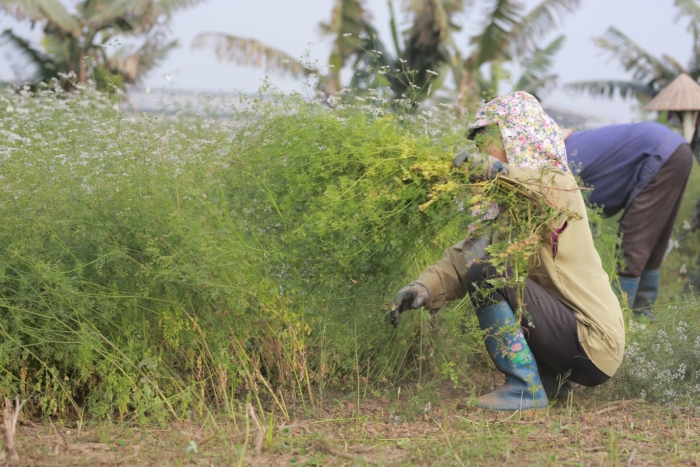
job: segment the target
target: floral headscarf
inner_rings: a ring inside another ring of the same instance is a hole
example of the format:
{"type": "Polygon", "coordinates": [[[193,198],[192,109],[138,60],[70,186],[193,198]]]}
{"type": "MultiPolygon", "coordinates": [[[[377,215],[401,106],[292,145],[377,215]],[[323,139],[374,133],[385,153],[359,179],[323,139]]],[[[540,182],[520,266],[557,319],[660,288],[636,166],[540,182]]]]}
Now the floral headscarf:
{"type": "Polygon", "coordinates": [[[523,91],[518,91],[494,99],[482,105],[476,115],[475,120],[468,128],[472,131],[495,123],[499,126],[509,165],[537,169],[552,167],[569,172],[565,147],[560,128],[544,111],[535,97],[523,91]]]}
{"type": "MultiPolygon", "coordinates": [[[[539,170],[545,167],[553,167],[569,173],[565,146],[559,126],[544,111],[535,97],[523,90],[502,96],[483,104],[477,113],[474,121],[469,127],[471,140],[475,130],[495,123],[499,126],[509,165],[516,167],[526,167],[539,170]]],[[[469,225],[469,235],[473,234],[479,224],[487,224],[498,216],[500,209],[496,202],[479,203],[472,211],[472,216],[476,218],[475,222],[469,225]]]]}

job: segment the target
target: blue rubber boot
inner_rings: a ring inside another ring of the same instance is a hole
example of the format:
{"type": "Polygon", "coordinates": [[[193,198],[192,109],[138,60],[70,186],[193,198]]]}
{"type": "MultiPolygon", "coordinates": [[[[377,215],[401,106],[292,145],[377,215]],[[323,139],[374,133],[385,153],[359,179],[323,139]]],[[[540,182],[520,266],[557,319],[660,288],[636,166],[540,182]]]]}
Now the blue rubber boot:
{"type": "Polygon", "coordinates": [[[620,276],[618,276],[619,284],[618,296],[619,294],[622,301],[622,294],[626,295],[628,304],[631,308],[635,302],[636,297],[640,281],[640,278],[620,276]]]}
{"type": "Polygon", "coordinates": [[[548,398],[542,385],[535,360],[521,329],[519,329],[514,313],[506,301],[477,310],[477,316],[481,328],[486,334],[485,343],[487,351],[497,369],[506,375],[505,384],[494,391],[479,398],[476,404],[479,408],[503,411],[511,411],[542,410],[547,408],[548,398]]]}
{"type": "Polygon", "coordinates": [[[651,304],[655,302],[658,296],[660,279],[659,275],[660,269],[654,270],[644,270],[640,279],[639,285],[632,309],[636,318],[640,318],[644,317],[653,322],[658,320],[651,311],[651,304]]]}

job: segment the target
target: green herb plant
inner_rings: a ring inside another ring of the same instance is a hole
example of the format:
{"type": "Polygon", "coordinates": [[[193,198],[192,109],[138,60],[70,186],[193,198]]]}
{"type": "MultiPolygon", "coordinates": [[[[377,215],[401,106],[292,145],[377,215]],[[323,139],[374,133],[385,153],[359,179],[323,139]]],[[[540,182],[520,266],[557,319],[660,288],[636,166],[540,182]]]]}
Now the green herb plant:
{"type": "MultiPolygon", "coordinates": [[[[123,112],[119,93],[106,95],[79,84],[69,93],[55,80],[36,89],[10,89],[0,95],[0,215],[0,396],[21,396],[30,412],[62,417],[127,417],[164,423],[170,419],[203,418],[221,410],[244,422],[246,397],[260,410],[284,419],[316,410],[332,388],[356,393],[358,399],[406,381],[425,381],[433,367],[470,366],[479,347],[477,334],[460,332],[469,302],[456,303],[439,316],[440,336],[428,312],[412,312],[395,332],[387,323],[387,304],[399,288],[439,256],[441,248],[464,237],[474,197],[499,202],[502,214],[496,225],[509,235],[489,248],[496,265],[513,264],[512,284],[521,284],[544,229],[562,211],[508,178],[472,183],[467,172],[452,169],[453,154],[467,146],[465,124],[449,106],[407,106],[406,112],[379,98],[350,103],[352,91],[326,99],[281,94],[269,82],[253,97],[217,101],[205,96],[197,108],[138,115],[123,112]]],[[[448,371],[450,380],[469,386],[466,372],[448,371]]]]}

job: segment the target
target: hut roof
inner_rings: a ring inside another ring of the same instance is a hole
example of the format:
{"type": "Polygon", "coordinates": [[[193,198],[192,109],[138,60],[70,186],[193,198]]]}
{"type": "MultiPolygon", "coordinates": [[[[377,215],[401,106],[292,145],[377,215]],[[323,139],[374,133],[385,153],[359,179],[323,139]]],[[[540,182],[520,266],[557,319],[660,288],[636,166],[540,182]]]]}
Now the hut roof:
{"type": "Polygon", "coordinates": [[[700,110],[700,85],[689,76],[683,72],[668,85],[656,96],[652,100],[645,108],[645,110],[660,111],[695,111],[700,110]]]}

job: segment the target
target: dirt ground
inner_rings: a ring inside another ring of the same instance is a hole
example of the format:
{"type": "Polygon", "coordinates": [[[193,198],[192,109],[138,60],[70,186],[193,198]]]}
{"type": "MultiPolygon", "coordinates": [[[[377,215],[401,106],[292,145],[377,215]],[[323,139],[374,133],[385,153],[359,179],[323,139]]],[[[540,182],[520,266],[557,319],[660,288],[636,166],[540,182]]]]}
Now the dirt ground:
{"type": "Polygon", "coordinates": [[[251,417],[230,421],[195,423],[188,421],[150,429],[135,423],[87,423],[81,426],[47,420],[22,422],[19,427],[18,443],[22,466],[154,466],[158,465],[247,466],[387,466],[548,465],[555,466],[636,465],[641,466],[700,465],[700,413],[651,405],[640,400],[604,402],[580,389],[570,401],[542,412],[507,414],[471,409],[450,391],[430,391],[432,402],[417,396],[403,402],[381,398],[360,402],[335,397],[312,417],[299,417],[292,421],[277,422],[261,419],[262,431],[258,432],[251,417]],[[260,453],[256,449],[256,436],[262,435],[260,453]]]}

